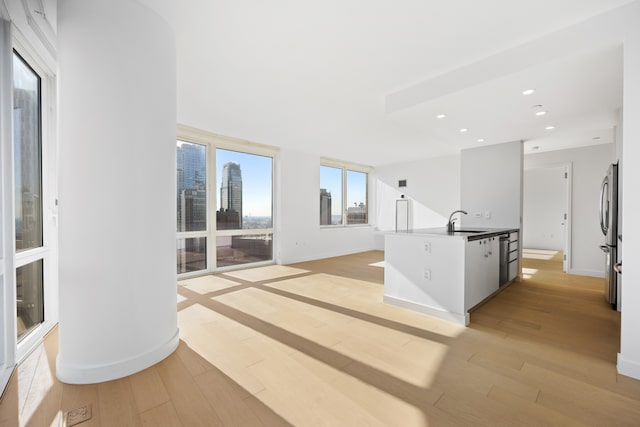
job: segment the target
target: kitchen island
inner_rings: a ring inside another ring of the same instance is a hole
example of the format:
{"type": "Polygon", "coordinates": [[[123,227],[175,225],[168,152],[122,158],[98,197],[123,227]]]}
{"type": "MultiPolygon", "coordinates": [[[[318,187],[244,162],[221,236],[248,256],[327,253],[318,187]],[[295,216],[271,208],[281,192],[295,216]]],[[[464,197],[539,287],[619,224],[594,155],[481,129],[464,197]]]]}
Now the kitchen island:
{"type": "MultiPolygon", "coordinates": [[[[403,307],[464,325],[469,324],[469,311],[497,292],[500,287],[499,279],[500,267],[500,236],[510,235],[512,241],[517,242],[518,229],[508,228],[490,228],[449,231],[444,227],[387,233],[385,237],[384,302],[403,307]]],[[[519,268],[515,267],[510,275],[510,279],[517,277],[519,268]]]]}

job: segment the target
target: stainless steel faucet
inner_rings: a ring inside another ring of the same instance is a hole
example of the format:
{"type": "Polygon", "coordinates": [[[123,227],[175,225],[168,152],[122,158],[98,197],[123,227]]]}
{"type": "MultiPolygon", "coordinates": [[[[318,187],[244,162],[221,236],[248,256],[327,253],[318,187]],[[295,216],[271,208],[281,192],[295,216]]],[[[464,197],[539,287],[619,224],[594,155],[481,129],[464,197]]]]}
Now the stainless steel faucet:
{"type": "Polygon", "coordinates": [[[454,222],[456,219],[457,218],[453,218],[454,214],[458,213],[458,212],[466,215],[468,212],[464,210],[456,210],[452,212],[449,218],[449,220],[447,224],[447,230],[448,232],[452,232],[455,230],[454,226],[454,222]]]}

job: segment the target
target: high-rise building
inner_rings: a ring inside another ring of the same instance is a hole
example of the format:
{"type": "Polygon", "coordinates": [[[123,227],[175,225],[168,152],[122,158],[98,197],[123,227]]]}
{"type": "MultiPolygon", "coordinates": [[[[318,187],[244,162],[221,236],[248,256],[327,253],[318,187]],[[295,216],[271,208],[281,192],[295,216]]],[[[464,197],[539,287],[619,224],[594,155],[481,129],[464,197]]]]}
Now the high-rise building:
{"type": "Polygon", "coordinates": [[[42,210],[41,187],[41,169],[40,165],[41,159],[40,121],[38,103],[39,91],[15,88],[13,94],[14,108],[13,112],[14,124],[14,154],[16,159],[15,190],[16,250],[38,247],[42,245],[42,210]],[[24,167],[20,165],[33,161],[34,167],[24,167]]]}
{"type": "Polygon", "coordinates": [[[354,203],[354,206],[347,209],[347,224],[367,224],[367,209],[366,205],[362,202],[358,203],[354,203]]]}
{"type": "Polygon", "coordinates": [[[206,148],[201,145],[189,143],[181,143],[177,149],[177,203],[178,207],[177,214],[177,221],[178,231],[199,231],[206,230],[206,148]]]}
{"type": "Polygon", "coordinates": [[[332,225],[332,215],[331,211],[332,207],[331,196],[331,192],[330,192],[323,188],[320,188],[320,225],[332,225]]]}
{"type": "Polygon", "coordinates": [[[220,208],[218,216],[218,229],[242,228],[242,175],[240,165],[234,162],[229,162],[223,165],[220,192],[220,208]]]}

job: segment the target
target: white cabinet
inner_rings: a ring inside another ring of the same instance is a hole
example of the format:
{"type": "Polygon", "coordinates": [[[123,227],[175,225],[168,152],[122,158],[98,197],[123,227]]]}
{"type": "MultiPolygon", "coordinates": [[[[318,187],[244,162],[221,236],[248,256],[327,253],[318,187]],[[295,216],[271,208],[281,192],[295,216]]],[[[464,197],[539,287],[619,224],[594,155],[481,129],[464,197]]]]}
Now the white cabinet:
{"type": "Polygon", "coordinates": [[[498,290],[499,286],[499,241],[497,236],[490,237],[466,242],[465,251],[465,310],[470,309],[498,290]]]}
{"type": "Polygon", "coordinates": [[[500,251],[499,236],[509,231],[494,229],[491,238],[468,234],[452,234],[443,229],[431,229],[421,232],[387,233],[385,239],[384,302],[399,306],[464,325],[469,323],[469,310],[499,290],[500,251]]]}

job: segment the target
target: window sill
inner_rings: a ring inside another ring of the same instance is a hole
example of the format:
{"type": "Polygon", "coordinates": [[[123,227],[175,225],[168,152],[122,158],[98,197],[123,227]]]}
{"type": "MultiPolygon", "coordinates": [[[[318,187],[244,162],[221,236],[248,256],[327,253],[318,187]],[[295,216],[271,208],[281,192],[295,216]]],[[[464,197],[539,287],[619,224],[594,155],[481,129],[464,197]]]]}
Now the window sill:
{"type": "Polygon", "coordinates": [[[342,230],[349,229],[374,228],[374,226],[370,224],[352,224],[350,225],[324,225],[320,226],[320,230],[342,230]]]}

